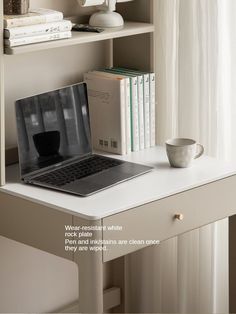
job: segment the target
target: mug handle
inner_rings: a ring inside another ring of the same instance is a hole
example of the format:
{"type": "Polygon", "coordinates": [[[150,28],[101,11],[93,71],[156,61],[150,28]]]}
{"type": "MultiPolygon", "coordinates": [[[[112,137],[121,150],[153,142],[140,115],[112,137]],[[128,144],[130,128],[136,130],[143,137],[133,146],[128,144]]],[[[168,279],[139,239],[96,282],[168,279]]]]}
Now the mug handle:
{"type": "Polygon", "coordinates": [[[200,157],[204,154],[204,149],[203,145],[199,144],[197,144],[197,146],[199,149],[198,148],[199,152],[195,157],[195,159],[199,158],[200,157]]]}

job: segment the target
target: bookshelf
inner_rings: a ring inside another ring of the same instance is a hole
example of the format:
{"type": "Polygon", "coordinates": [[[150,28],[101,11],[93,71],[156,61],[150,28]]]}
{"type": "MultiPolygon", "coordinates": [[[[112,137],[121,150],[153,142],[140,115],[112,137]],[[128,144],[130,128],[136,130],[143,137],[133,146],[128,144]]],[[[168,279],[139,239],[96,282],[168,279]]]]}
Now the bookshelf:
{"type": "MultiPolygon", "coordinates": [[[[134,0],[136,1],[119,4],[117,9],[123,16],[125,20],[125,26],[121,29],[107,29],[101,34],[90,33],[92,34],[73,32],[71,39],[49,42],[4,49],[2,37],[0,43],[1,48],[0,59],[0,68],[1,72],[0,81],[1,100],[0,98],[0,126],[1,130],[0,139],[0,185],[5,185],[5,163],[8,164],[8,158],[5,159],[5,151],[7,156],[11,155],[11,160],[16,160],[18,156],[12,156],[12,153],[16,155],[16,132],[11,130],[16,127],[11,125],[15,123],[14,110],[14,100],[23,97],[59,87],[80,81],[84,72],[95,68],[111,65],[122,65],[128,67],[135,67],[141,70],[154,70],[154,57],[153,53],[154,45],[154,25],[153,8],[156,0],[134,0]],[[33,71],[25,71],[22,64],[27,65],[27,63],[35,69],[35,63],[49,64],[53,61],[48,77],[51,77],[50,83],[46,84],[44,79],[45,67],[42,66],[42,73],[40,73],[40,67],[37,68],[37,84],[32,83],[35,78],[33,71]],[[83,58],[79,58],[78,63],[74,62],[78,68],[78,75],[76,76],[69,67],[65,59],[58,61],[57,54],[69,56],[73,59],[78,54],[86,55],[87,51],[87,59],[83,58]],[[56,68],[62,67],[64,61],[66,66],[61,70],[57,72],[56,68]],[[51,71],[55,71],[54,77],[51,71]],[[90,52],[93,47],[94,53],[90,52]]],[[[58,2],[53,0],[53,9],[63,10],[66,6],[62,1],[58,2]]],[[[80,17],[87,18],[88,12],[78,7],[80,17]]],[[[33,6],[46,6],[41,4],[42,0],[32,0],[33,6]]],[[[0,14],[1,22],[3,19],[3,5],[1,1],[0,8],[0,14]]],[[[2,24],[0,29],[3,34],[2,24]]],[[[68,15],[68,10],[65,11],[66,15],[68,15]]]]}

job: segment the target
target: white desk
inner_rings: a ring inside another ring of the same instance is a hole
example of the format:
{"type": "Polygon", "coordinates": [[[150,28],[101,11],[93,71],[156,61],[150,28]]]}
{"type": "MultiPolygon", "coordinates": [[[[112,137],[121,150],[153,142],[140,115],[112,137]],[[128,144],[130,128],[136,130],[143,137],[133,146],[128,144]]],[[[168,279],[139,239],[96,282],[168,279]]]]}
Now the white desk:
{"type": "Polygon", "coordinates": [[[193,167],[186,169],[178,169],[170,168],[167,159],[166,154],[164,149],[159,147],[132,154],[124,157],[114,156],[117,158],[144,164],[155,168],[152,172],[121,184],[111,188],[87,198],[82,198],[75,196],[44,189],[20,183],[18,165],[11,166],[7,168],[7,183],[4,187],[0,188],[0,191],[43,205],[89,220],[97,220],[122,212],[126,210],[176,194],[235,174],[236,172],[236,165],[227,164],[208,157],[203,157],[196,161],[193,167]]]}
{"type": "Polygon", "coordinates": [[[64,224],[105,226],[114,224],[123,226],[123,231],[118,233],[107,231],[98,231],[94,233],[94,238],[103,240],[136,239],[154,239],[164,240],[190,230],[236,214],[236,195],[234,187],[236,180],[236,164],[229,164],[207,157],[203,157],[196,161],[193,167],[186,169],[176,169],[170,168],[163,148],[152,148],[123,158],[123,159],[149,165],[155,168],[152,172],[116,186],[87,198],[82,198],[28,185],[24,185],[19,182],[17,165],[7,168],[7,184],[0,189],[1,212],[0,227],[0,234],[19,241],[73,260],[79,265],[80,273],[80,312],[103,312],[103,264],[146,246],[127,245],[122,247],[108,246],[107,252],[72,254],[64,252],[64,224]],[[179,222],[176,218],[176,214],[183,214],[184,220],[179,222]],[[139,228],[141,222],[143,227],[139,228]]]}

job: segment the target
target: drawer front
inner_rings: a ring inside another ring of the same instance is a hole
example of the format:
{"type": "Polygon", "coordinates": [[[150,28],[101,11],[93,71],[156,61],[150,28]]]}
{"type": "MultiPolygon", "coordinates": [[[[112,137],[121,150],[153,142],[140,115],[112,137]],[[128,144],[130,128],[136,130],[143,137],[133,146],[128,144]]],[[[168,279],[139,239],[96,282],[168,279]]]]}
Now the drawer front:
{"type": "Polygon", "coordinates": [[[107,227],[103,234],[103,239],[108,241],[111,240],[119,241],[126,240],[129,242],[125,245],[120,244],[114,245],[106,245],[106,249],[103,253],[103,258],[104,262],[114,259],[148,246],[147,240],[157,240],[162,241],[192,230],[232,215],[236,214],[236,176],[232,176],[225,179],[221,180],[166,198],[132,209],[126,211],[122,213],[107,217],[103,219],[103,225],[107,227]],[[107,226],[122,226],[122,231],[109,231],[107,226]],[[145,240],[144,244],[136,243],[141,240],[145,240]]]}

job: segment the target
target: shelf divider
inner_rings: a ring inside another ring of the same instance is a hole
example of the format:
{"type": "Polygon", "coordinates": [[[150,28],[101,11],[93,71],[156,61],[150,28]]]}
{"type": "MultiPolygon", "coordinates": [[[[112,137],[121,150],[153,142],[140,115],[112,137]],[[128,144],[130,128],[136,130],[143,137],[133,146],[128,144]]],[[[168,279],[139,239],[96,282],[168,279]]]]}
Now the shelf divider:
{"type": "MultiPolygon", "coordinates": [[[[2,187],[5,183],[5,105],[4,100],[5,102],[4,95],[4,55],[3,36],[1,36],[0,41],[0,184],[2,187]]],[[[1,1],[0,4],[0,19],[2,22],[3,18],[3,1],[1,1]]],[[[3,34],[3,23],[0,23],[0,33],[3,34]]]]}

